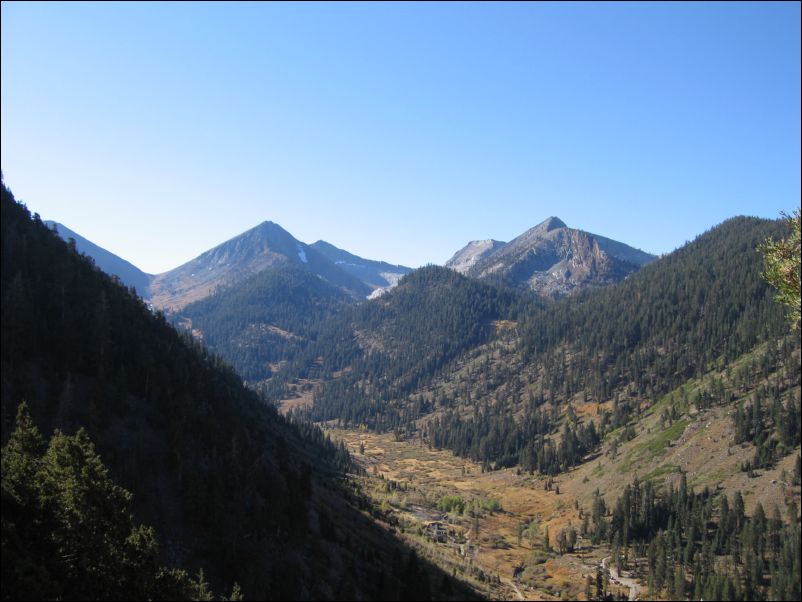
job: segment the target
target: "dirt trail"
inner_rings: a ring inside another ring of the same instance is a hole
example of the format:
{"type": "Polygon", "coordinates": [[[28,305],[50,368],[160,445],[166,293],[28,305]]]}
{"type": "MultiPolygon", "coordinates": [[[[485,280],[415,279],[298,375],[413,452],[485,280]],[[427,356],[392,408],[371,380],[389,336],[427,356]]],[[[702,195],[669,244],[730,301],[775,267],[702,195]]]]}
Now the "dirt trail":
{"type": "MultiPolygon", "coordinates": [[[[640,592],[640,587],[636,580],[629,578],[620,576],[617,567],[611,567],[609,571],[613,583],[629,588],[629,600],[632,601],[636,600],[640,592]]],[[[607,563],[612,558],[608,556],[601,561],[601,565],[603,570],[607,571],[607,563]]]]}

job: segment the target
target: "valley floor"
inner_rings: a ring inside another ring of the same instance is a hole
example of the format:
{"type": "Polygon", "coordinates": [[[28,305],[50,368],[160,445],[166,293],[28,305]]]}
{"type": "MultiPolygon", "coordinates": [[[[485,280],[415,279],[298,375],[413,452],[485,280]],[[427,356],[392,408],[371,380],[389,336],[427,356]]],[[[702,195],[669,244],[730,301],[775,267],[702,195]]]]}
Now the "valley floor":
{"type": "MultiPolygon", "coordinates": [[[[578,529],[582,521],[570,497],[544,489],[545,480],[510,469],[483,473],[479,464],[457,457],[449,451],[430,450],[418,441],[396,441],[392,433],[380,434],[352,429],[329,429],[328,433],[334,440],[343,440],[356,460],[367,472],[362,488],[384,512],[402,537],[440,565],[468,582],[490,599],[529,600],[583,599],[587,575],[595,582],[596,568],[608,553],[606,548],[590,546],[590,541],[580,537],[574,554],[561,555],[544,551],[543,534],[547,527],[553,547],[558,530],[570,523],[578,529]],[[463,514],[441,512],[436,505],[444,496],[459,496],[468,504],[486,505],[489,500],[499,501],[499,511],[480,510],[478,539],[475,522],[467,508],[463,514]],[[426,527],[433,522],[442,522],[447,533],[439,543],[426,527]],[[535,525],[519,537],[519,525],[535,525]]],[[[619,590],[611,583],[611,591],[619,590]]]]}
{"type": "Polygon", "coordinates": [[[688,475],[689,484],[698,490],[705,486],[743,491],[748,513],[759,500],[768,509],[778,504],[784,513],[789,501],[799,502],[799,486],[786,486],[783,478],[792,471],[796,451],[782,459],[775,467],[750,478],[736,467],[755,452],[753,446],[721,445],[732,439],[732,420],[724,406],[682,419],[665,429],[659,425],[659,404],[641,420],[638,437],[621,445],[615,455],[604,454],[554,478],[547,489],[548,478],[519,471],[515,468],[484,472],[480,464],[455,456],[451,451],[430,449],[421,439],[396,440],[394,433],[379,434],[362,429],[325,427],[332,440],[342,440],[367,475],[360,477],[363,489],[400,536],[447,571],[468,582],[490,599],[525,600],[586,599],[588,576],[595,596],[597,567],[603,566],[609,592],[632,599],[648,597],[648,585],[625,571],[620,575],[609,561],[610,550],[606,543],[596,546],[580,535],[584,516],[591,511],[593,491],[599,489],[610,507],[635,475],[665,484],[679,478],[679,470],[688,475]],[[557,535],[564,527],[573,527],[580,534],[573,553],[558,554],[557,535]],[[464,512],[444,512],[436,507],[445,496],[457,496],[465,502],[464,512]],[[545,550],[544,535],[548,529],[551,550],[545,550]],[[433,522],[443,525],[439,534],[433,522]]]}

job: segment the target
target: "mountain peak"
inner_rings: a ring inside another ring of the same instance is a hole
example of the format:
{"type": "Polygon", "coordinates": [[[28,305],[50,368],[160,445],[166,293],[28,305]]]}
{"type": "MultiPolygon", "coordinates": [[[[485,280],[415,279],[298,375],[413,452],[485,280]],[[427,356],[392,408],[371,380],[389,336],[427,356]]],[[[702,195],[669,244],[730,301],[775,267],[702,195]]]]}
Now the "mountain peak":
{"type": "Polygon", "coordinates": [[[567,228],[567,225],[559,218],[555,216],[551,216],[536,226],[536,229],[544,231],[549,231],[560,228],[567,228]]]}
{"type": "Polygon", "coordinates": [[[261,233],[267,233],[265,232],[276,233],[289,234],[285,229],[278,224],[269,220],[266,220],[242,234],[247,234],[248,232],[261,233]]]}
{"type": "Polygon", "coordinates": [[[457,253],[446,265],[468,276],[479,278],[489,277],[500,280],[512,285],[530,289],[543,296],[554,298],[568,294],[579,286],[600,286],[623,280],[626,276],[655,257],[621,243],[569,227],[559,217],[551,216],[506,244],[492,247],[485,245],[485,241],[474,241],[457,253]]]}
{"type": "Polygon", "coordinates": [[[155,307],[175,310],[209,295],[217,288],[232,285],[268,268],[295,266],[310,271],[336,286],[357,297],[365,297],[372,288],[341,269],[309,246],[298,240],[279,224],[266,220],[239,235],[220,244],[181,266],[156,276],[151,286],[151,301],[155,307]]]}

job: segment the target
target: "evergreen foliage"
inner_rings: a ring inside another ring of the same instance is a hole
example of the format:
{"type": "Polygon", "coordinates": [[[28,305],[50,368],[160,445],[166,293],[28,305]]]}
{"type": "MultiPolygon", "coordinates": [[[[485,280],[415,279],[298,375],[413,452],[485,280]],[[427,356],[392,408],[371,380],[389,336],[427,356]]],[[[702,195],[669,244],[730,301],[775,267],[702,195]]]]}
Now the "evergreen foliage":
{"type": "Polygon", "coordinates": [[[433,379],[443,367],[469,349],[488,341],[495,336],[494,321],[515,319],[524,309],[535,304],[519,293],[473,281],[451,270],[436,266],[426,266],[404,277],[396,288],[374,301],[361,304],[334,322],[296,365],[296,372],[289,370],[288,375],[316,375],[327,379],[316,395],[311,417],[316,420],[337,419],[346,424],[366,424],[379,431],[411,431],[410,423],[432,409],[424,401],[397,408],[392,402],[418,390],[433,379]],[[330,379],[333,372],[347,367],[349,371],[330,379]]]}
{"type": "Polygon", "coordinates": [[[199,330],[207,347],[222,356],[234,366],[242,377],[251,382],[258,382],[271,376],[270,363],[276,363],[298,354],[317,338],[323,325],[353,300],[348,295],[310,272],[296,267],[267,269],[234,286],[216,292],[212,295],[182,308],[178,320],[189,318],[193,329],[199,330]]]}
{"type": "Polygon", "coordinates": [[[2,554],[4,559],[2,573],[2,599],[13,599],[21,594],[30,599],[192,599],[197,584],[183,571],[159,567],[159,548],[153,528],[134,524],[130,508],[132,496],[128,491],[114,484],[84,429],[71,436],[56,431],[47,446],[31,419],[25,404],[18,406],[17,426],[2,451],[2,554]]]}
{"type": "Polygon", "coordinates": [[[801,419],[800,400],[798,391],[791,395],[786,403],[782,403],[777,387],[757,387],[751,396],[751,404],[747,407],[742,402],[738,404],[732,414],[735,431],[735,443],[751,442],[756,448],[753,460],[745,463],[742,467],[743,471],[753,474],[754,470],[772,467],[777,460],[787,455],[789,451],[800,444],[801,419]]]}
{"type": "Polygon", "coordinates": [[[787,238],[777,241],[770,238],[759,247],[760,252],[764,254],[766,267],[763,277],[778,290],[777,300],[787,306],[790,310],[789,319],[792,330],[798,330],[800,326],[800,316],[802,309],[802,288],[800,280],[800,273],[802,261],[802,215],[797,207],[791,216],[786,216],[786,223],[790,231],[787,238]]]}
{"type": "Polygon", "coordinates": [[[599,435],[593,422],[581,424],[573,413],[563,425],[559,443],[548,437],[552,433],[559,418],[559,408],[555,405],[540,409],[543,400],[535,398],[525,404],[522,418],[515,422],[511,408],[506,412],[499,408],[508,406],[502,404],[492,407],[486,404],[474,406],[473,416],[463,419],[457,410],[450,410],[442,416],[433,418],[427,427],[432,445],[441,448],[449,448],[459,455],[484,463],[486,467],[504,467],[518,464],[527,470],[554,475],[580,463],[585,455],[600,443],[599,435]]]}
{"type": "MultiPolygon", "coordinates": [[[[781,230],[780,223],[752,218],[733,218],[618,284],[605,289],[586,291],[552,304],[533,301],[516,292],[473,281],[445,269],[429,266],[404,277],[399,287],[381,298],[346,310],[318,330],[316,340],[292,358],[290,366],[273,377],[266,388],[271,398],[286,395],[285,383],[300,376],[323,379],[308,417],[394,432],[401,438],[419,430],[418,419],[434,412],[421,434],[433,447],[448,448],[489,468],[515,465],[552,475],[575,466],[593,454],[608,431],[622,429],[610,450],[636,436],[631,420],[646,402],[677,388],[688,380],[726,366],[764,342],[770,342],[759,366],[735,373],[733,380],[746,392],[756,373],[784,372],[784,387],[764,388],[753,393],[771,403],[772,418],[763,420],[762,436],[748,438],[759,447],[754,467],[767,467],[788,452],[798,440],[798,397],[783,403],[787,388],[798,385],[801,371],[786,361],[798,352],[799,336],[786,336],[781,309],[772,301],[770,289],[760,277],[761,259],[755,249],[761,241],[781,230]],[[612,410],[603,410],[598,424],[577,420],[562,404],[579,396],[587,401],[613,402],[612,410]],[[457,362],[471,361],[477,348],[482,354],[501,353],[499,361],[473,361],[468,375],[451,376],[457,362]],[[495,320],[518,320],[519,327],[500,336],[492,327],[495,320]],[[430,389],[438,378],[448,384],[437,393],[430,389]],[[771,435],[775,418],[783,432],[771,435]],[[517,340],[517,352],[506,351],[517,340]]],[[[731,394],[720,384],[690,401],[700,409],[729,402],[731,394]]],[[[682,411],[673,406],[665,420],[676,421],[682,411]]]]}
{"type": "Polygon", "coordinates": [[[640,578],[648,580],[651,596],[667,595],[669,599],[684,600],[690,595],[695,599],[718,600],[789,600],[798,598],[800,590],[800,523],[795,504],[790,504],[787,522],[783,522],[777,509],[769,519],[759,502],[750,518],[745,514],[742,494],[736,490],[731,505],[726,493],[716,496],[706,488],[698,494],[689,488],[684,473],[678,488],[671,487],[661,496],[648,480],[642,484],[636,478],[617,501],[609,521],[605,521],[603,512],[594,510],[592,525],[594,541],[606,539],[619,558],[629,548],[646,561],[635,566],[640,578]]]}
{"type": "MultiPolygon", "coordinates": [[[[444,447],[492,467],[518,465],[547,474],[562,472],[586,458],[609,431],[622,427],[620,441],[611,441],[612,448],[636,435],[630,423],[644,400],[673,391],[689,379],[723,367],[767,340],[769,350],[754,371],[766,376],[773,371],[783,372],[785,385],[756,390],[754,396],[770,400],[773,419],[761,418],[759,438],[749,435],[759,448],[755,466],[766,467],[790,451],[799,441],[799,399],[793,396],[783,405],[785,390],[799,385],[800,367],[788,359],[797,356],[799,334],[786,336],[781,308],[772,300],[771,292],[760,277],[760,255],[754,251],[758,244],[781,226],[777,223],[753,218],[733,218],[618,284],[605,289],[588,291],[524,314],[519,330],[521,360],[514,369],[515,357],[479,367],[460,403],[453,403],[427,424],[428,439],[435,447],[444,447]],[[578,423],[572,412],[561,413],[562,403],[579,395],[587,401],[613,401],[613,411],[603,411],[598,426],[578,423]],[[769,436],[775,423],[778,428],[777,436],[769,436]],[[561,433],[558,445],[550,435],[561,433]]],[[[730,400],[721,386],[694,400],[699,409],[730,400]]],[[[733,376],[746,391],[756,374],[748,371],[733,376]]],[[[667,420],[676,420],[680,415],[673,406],[667,420]]]]}
{"type": "Polygon", "coordinates": [[[782,311],[773,301],[770,290],[760,276],[760,256],[755,250],[760,242],[781,229],[780,223],[738,216],[699,236],[691,243],[647,266],[618,285],[579,294],[542,312],[530,315],[522,329],[521,346],[529,360],[550,367],[546,357],[563,349],[561,356],[571,355],[561,375],[565,385],[563,392],[567,397],[584,390],[589,398],[605,401],[612,398],[616,390],[628,385],[651,395],[670,392],[690,378],[701,376],[717,363],[725,365],[750,350],[759,342],[778,339],[783,333],[782,311]]]}
{"type": "MultiPolygon", "coordinates": [[[[431,265],[407,275],[396,289],[377,300],[353,306],[340,291],[301,269],[270,270],[186,308],[181,314],[252,383],[268,379],[265,390],[276,399],[296,377],[322,379],[311,411],[285,420],[230,367],[100,271],[18,204],[2,185],[2,394],[3,598],[212,598],[212,589],[267,599],[422,597],[467,595],[416,555],[408,553],[351,508],[368,504],[337,476],[352,468],[347,451],[301,417],[364,425],[404,437],[416,431],[418,419],[436,412],[420,432],[421,440],[482,462],[486,469],[517,465],[552,476],[589,459],[609,432],[618,428],[611,448],[636,436],[632,421],[646,400],[680,389],[686,381],[726,367],[764,342],[765,353],[727,378],[749,401],[733,408],[736,443],[754,443],[755,455],[744,471],[769,467],[800,445],[799,366],[788,363],[800,348],[798,329],[787,335],[782,312],[760,274],[759,243],[779,234],[779,223],[735,217],[613,287],[578,294],[547,306],[514,291],[472,280],[431,265]],[[514,362],[477,360],[464,379],[436,392],[432,387],[475,350],[503,349],[514,362]],[[613,404],[597,423],[580,419],[564,403],[578,398],[613,404]],[[519,321],[518,329],[499,335],[498,321],[519,321]],[[284,361],[287,366],[274,375],[268,365],[284,361]]],[[[595,543],[608,542],[622,564],[630,547],[643,559],[652,592],[674,599],[789,599],[799,593],[799,519],[794,508],[787,522],[759,507],[747,518],[740,492],[731,498],[690,491],[683,477],[679,487],[660,495],[648,481],[627,487],[611,513],[598,493],[583,531],[595,543]]],[[[706,390],[665,410],[664,421],[675,422],[690,403],[700,410],[733,401],[732,391],[712,380],[706,390]]],[[[564,528],[554,539],[561,554],[573,549],[577,531],[564,528]]],[[[447,496],[437,505],[442,511],[463,513],[465,501],[447,496]]],[[[478,505],[472,509],[475,535],[479,532],[478,505]]],[[[598,576],[597,596],[607,590],[598,576]]],[[[800,482],[799,454],[793,479],[800,482]]]]}

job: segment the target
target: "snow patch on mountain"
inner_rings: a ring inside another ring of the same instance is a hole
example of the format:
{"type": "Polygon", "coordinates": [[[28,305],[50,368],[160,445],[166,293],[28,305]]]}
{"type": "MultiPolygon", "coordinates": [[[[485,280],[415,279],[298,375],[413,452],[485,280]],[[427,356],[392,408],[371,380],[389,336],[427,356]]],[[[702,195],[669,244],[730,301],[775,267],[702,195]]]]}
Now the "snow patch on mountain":
{"type": "Polygon", "coordinates": [[[368,295],[367,299],[375,299],[380,297],[387,292],[398,285],[399,281],[406,274],[395,272],[381,272],[380,275],[383,278],[389,283],[388,286],[377,288],[368,295]]]}

